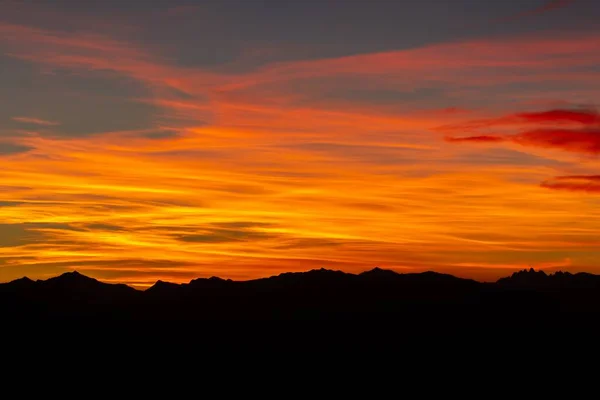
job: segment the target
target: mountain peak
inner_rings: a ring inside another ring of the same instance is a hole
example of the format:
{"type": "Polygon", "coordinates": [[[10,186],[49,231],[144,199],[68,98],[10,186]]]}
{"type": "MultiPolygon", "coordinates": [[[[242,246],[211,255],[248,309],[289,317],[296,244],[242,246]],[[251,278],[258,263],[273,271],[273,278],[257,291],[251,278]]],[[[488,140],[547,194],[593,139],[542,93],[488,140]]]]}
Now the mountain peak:
{"type": "Polygon", "coordinates": [[[84,275],[76,271],[69,271],[71,272],[66,272],[58,276],[41,281],[37,281],[45,287],[59,288],[69,290],[95,290],[101,287],[107,287],[112,285],[101,282],[93,278],[84,275]]]}
{"type": "Polygon", "coordinates": [[[530,270],[524,269],[516,272],[512,274],[513,277],[520,276],[529,276],[534,277],[532,276],[539,277],[545,277],[549,276],[542,270],[537,271],[533,268],[528,269],[530,270]]]}
{"type": "Polygon", "coordinates": [[[327,269],[325,268],[322,268],[318,269],[313,269],[305,273],[310,274],[344,274],[344,272],[343,271],[327,269]]]}
{"type": "Polygon", "coordinates": [[[35,281],[27,277],[23,277],[12,281],[5,284],[3,285],[8,285],[5,287],[8,287],[20,289],[24,289],[33,286],[34,283],[35,285],[35,281]]]}
{"type": "Polygon", "coordinates": [[[218,283],[225,282],[229,281],[216,276],[212,276],[208,278],[197,278],[193,279],[188,283],[191,284],[210,283],[218,283]]]}
{"type": "Polygon", "coordinates": [[[536,271],[532,268],[528,269],[530,270],[525,269],[515,272],[509,277],[499,279],[497,282],[501,284],[506,284],[514,286],[530,286],[534,285],[536,286],[548,283],[549,277],[543,270],[536,271]]]}
{"type": "Polygon", "coordinates": [[[361,273],[360,274],[360,275],[365,276],[394,276],[399,275],[398,273],[392,270],[387,269],[383,269],[379,267],[376,267],[372,269],[361,273]]]}
{"type": "Polygon", "coordinates": [[[166,282],[162,280],[158,279],[152,287],[160,287],[176,285],[176,284],[170,282],[166,282]]]}
{"type": "Polygon", "coordinates": [[[33,283],[34,281],[28,277],[26,276],[23,277],[15,280],[14,280],[10,283],[33,283]]]}
{"type": "Polygon", "coordinates": [[[53,279],[56,279],[74,281],[84,281],[82,280],[91,281],[98,281],[95,279],[82,274],[75,270],[72,271],[66,272],[62,274],[56,278],[53,279]]]}
{"type": "Polygon", "coordinates": [[[155,283],[155,284],[150,287],[145,291],[149,293],[150,293],[167,290],[174,288],[179,288],[182,286],[179,284],[168,282],[163,281],[159,279],[155,283]]]}

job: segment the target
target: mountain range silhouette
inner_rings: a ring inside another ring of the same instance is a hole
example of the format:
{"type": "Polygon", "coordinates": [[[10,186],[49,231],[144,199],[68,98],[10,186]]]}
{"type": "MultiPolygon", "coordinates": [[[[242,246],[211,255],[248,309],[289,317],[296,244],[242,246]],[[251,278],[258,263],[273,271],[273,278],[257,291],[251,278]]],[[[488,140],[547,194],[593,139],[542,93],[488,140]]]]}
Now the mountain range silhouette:
{"type": "Polygon", "coordinates": [[[196,340],[201,337],[216,343],[240,332],[248,341],[252,336],[263,343],[301,338],[303,343],[321,343],[325,331],[338,338],[336,343],[352,343],[369,338],[371,343],[381,345],[384,337],[394,341],[403,338],[428,337],[445,338],[484,335],[490,333],[512,335],[534,330],[539,333],[565,331],[581,334],[597,332],[597,322],[600,315],[600,276],[584,273],[557,272],[549,275],[542,271],[524,270],[490,284],[434,272],[400,274],[390,270],[377,268],[358,274],[323,269],[297,273],[286,273],[256,280],[236,281],[217,278],[201,278],[182,284],[159,281],[143,292],[122,284],[107,284],[73,271],[45,280],[20,279],[0,285],[0,314],[6,326],[41,326],[47,329],[86,324],[121,334],[134,329],[140,335],[171,335],[179,340],[186,335],[196,340]]]}
{"type": "Polygon", "coordinates": [[[494,283],[485,283],[434,272],[400,274],[390,270],[377,268],[358,274],[323,269],[296,273],[285,273],[267,278],[245,281],[224,280],[216,277],[195,279],[184,285],[160,281],[143,292],[122,284],[107,284],[73,271],[53,278],[35,281],[25,277],[8,283],[0,284],[0,310],[5,320],[34,321],[71,321],[86,320],[110,322],[163,321],[191,322],[214,321],[385,321],[391,323],[413,322],[422,328],[450,321],[461,321],[461,328],[504,320],[513,323],[555,321],[566,316],[584,315],[596,318],[600,315],[600,276],[584,273],[558,272],[551,274],[531,269],[517,272],[494,283]]]}

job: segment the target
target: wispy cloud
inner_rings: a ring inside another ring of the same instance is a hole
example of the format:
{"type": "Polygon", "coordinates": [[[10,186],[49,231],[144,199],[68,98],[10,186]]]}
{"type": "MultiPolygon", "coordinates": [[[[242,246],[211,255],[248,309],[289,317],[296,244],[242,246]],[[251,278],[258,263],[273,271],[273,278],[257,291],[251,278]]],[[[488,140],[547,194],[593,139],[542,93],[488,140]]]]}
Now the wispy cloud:
{"type": "Polygon", "coordinates": [[[548,0],[543,4],[533,9],[523,11],[512,15],[507,17],[500,18],[498,21],[501,22],[509,22],[520,19],[535,16],[556,10],[562,8],[566,7],[575,2],[577,0],[548,0]]]}
{"type": "Polygon", "coordinates": [[[0,33],[2,37],[1,41],[10,44],[17,44],[27,42],[34,47],[30,50],[41,51],[62,48],[64,51],[85,50],[97,51],[122,56],[129,55],[143,56],[143,52],[131,45],[105,36],[86,32],[80,32],[76,35],[65,32],[41,29],[35,27],[6,23],[0,21],[0,33]]]}
{"type": "Polygon", "coordinates": [[[12,117],[12,120],[15,121],[27,124],[30,124],[42,126],[59,126],[60,122],[46,120],[34,117],[16,116],[17,117],[12,117]]]}

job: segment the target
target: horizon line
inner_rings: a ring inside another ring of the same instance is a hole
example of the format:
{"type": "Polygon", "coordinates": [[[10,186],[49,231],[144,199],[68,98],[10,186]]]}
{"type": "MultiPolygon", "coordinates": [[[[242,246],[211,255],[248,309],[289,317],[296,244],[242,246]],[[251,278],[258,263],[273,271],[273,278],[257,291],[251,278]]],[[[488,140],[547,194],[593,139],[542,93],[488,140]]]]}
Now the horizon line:
{"type": "Polygon", "coordinates": [[[169,284],[180,285],[186,285],[196,280],[203,279],[217,279],[229,282],[250,282],[277,277],[290,274],[297,275],[320,271],[327,272],[341,273],[345,275],[359,276],[365,273],[375,271],[388,271],[398,275],[410,275],[433,274],[449,276],[466,281],[471,281],[483,284],[497,283],[499,280],[510,277],[517,273],[528,272],[542,273],[547,276],[555,275],[560,273],[573,275],[582,274],[600,276],[594,273],[581,271],[573,272],[558,270],[548,273],[543,269],[527,268],[516,269],[509,275],[501,277],[494,281],[482,281],[475,279],[462,277],[449,273],[432,270],[427,270],[416,272],[399,272],[393,269],[374,267],[357,273],[325,268],[314,268],[303,271],[292,271],[282,272],[278,274],[256,278],[243,280],[236,280],[229,278],[222,278],[218,276],[202,277],[193,278],[186,282],[173,282],[160,279],[142,289],[138,288],[145,285],[132,285],[127,283],[106,281],[83,274],[76,269],[69,271],[43,279],[32,279],[25,275],[20,278],[14,279],[10,281],[0,282],[0,285],[9,284],[21,280],[28,280],[34,282],[43,282],[52,279],[71,274],[75,274],[80,275],[86,278],[92,279],[104,284],[113,285],[123,285],[131,288],[135,290],[143,292],[160,282],[169,284]]]}

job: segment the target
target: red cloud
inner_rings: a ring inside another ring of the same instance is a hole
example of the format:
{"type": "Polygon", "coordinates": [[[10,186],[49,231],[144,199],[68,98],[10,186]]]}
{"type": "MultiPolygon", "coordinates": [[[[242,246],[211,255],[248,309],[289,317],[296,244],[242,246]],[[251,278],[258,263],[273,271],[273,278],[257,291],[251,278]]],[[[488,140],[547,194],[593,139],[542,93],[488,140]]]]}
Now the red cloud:
{"type": "Polygon", "coordinates": [[[521,113],[514,115],[525,122],[540,123],[576,122],[585,125],[600,124],[600,116],[595,110],[552,110],[543,112],[531,113],[521,113]]]}
{"type": "Polygon", "coordinates": [[[491,136],[481,135],[483,136],[461,137],[463,138],[450,137],[446,137],[445,140],[449,142],[477,142],[481,143],[492,142],[501,142],[506,140],[505,138],[497,136],[491,136]]]}
{"type": "Polygon", "coordinates": [[[600,153],[600,129],[588,130],[545,129],[539,129],[537,130],[527,131],[510,137],[509,140],[525,146],[534,146],[548,148],[557,148],[573,152],[595,154],[600,153]]]}
{"type": "Polygon", "coordinates": [[[555,148],[577,153],[596,154],[600,153],[600,129],[588,130],[546,129],[538,129],[523,132],[513,135],[498,136],[488,135],[474,136],[458,138],[456,137],[446,137],[445,140],[454,143],[462,143],[466,142],[481,143],[506,142],[511,142],[526,146],[531,146],[545,148],[555,148]]]}
{"type": "Polygon", "coordinates": [[[495,127],[498,126],[521,125],[528,125],[535,124],[546,125],[550,124],[555,125],[569,125],[573,124],[580,125],[591,126],[600,124],[600,114],[594,110],[579,109],[575,110],[558,109],[541,112],[535,112],[517,113],[493,119],[486,119],[470,121],[454,125],[440,127],[439,130],[449,132],[459,132],[468,130],[495,127]]]}
{"type": "Polygon", "coordinates": [[[457,125],[442,127],[440,131],[458,132],[466,130],[480,130],[486,128],[493,128],[498,126],[521,125],[528,126],[532,124],[541,125],[536,129],[528,129],[515,134],[497,135],[479,135],[464,137],[445,137],[446,141],[455,143],[470,142],[478,143],[489,142],[511,142],[526,146],[532,146],[544,148],[555,148],[577,153],[596,154],[600,153],[600,114],[593,110],[565,110],[558,109],[541,112],[519,113],[495,119],[473,121],[457,125]],[[552,128],[547,125],[554,125],[552,128]]]}
{"type": "Polygon", "coordinates": [[[559,190],[580,191],[596,193],[600,193],[600,175],[584,176],[561,176],[542,182],[541,186],[545,188],[559,190]]]}

